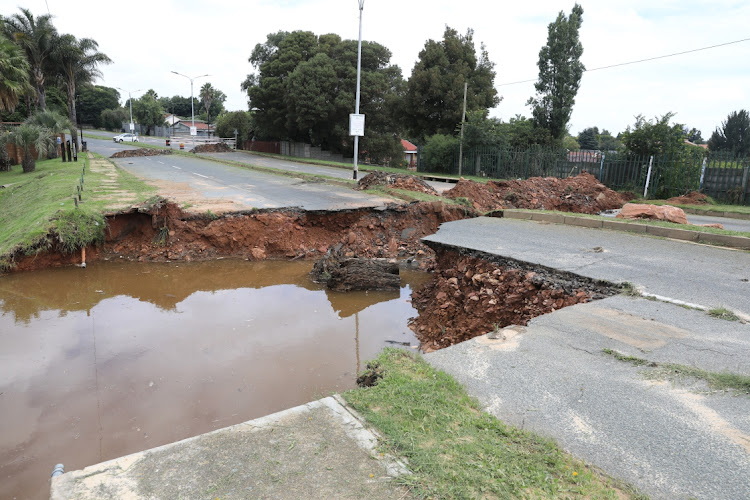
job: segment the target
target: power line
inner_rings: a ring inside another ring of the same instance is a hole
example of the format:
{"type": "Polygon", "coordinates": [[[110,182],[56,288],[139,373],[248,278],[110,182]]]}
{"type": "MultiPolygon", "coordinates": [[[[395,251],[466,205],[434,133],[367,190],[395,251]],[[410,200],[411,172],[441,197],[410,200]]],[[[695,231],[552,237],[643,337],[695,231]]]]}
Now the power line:
{"type": "MultiPolygon", "coordinates": [[[[584,70],[586,72],[590,72],[645,62],[672,57],[711,49],[748,41],[750,41],[750,38],[742,39],[715,45],[698,48],[680,52],[632,61],[620,63],[584,70]]],[[[536,78],[526,80],[504,83],[496,85],[496,87],[515,85],[517,84],[533,82],[537,80],[536,78]]]]}

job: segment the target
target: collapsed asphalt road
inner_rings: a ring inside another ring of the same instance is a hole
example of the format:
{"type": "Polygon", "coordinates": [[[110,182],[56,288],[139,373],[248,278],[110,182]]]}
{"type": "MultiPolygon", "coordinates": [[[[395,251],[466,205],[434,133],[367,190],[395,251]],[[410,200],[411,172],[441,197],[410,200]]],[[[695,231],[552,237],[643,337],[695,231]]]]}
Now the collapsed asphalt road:
{"type": "MultiPolygon", "coordinates": [[[[672,375],[668,365],[673,363],[714,372],[728,372],[750,376],[750,324],[711,318],[706,312],[641,297],[619,296],[570,307],[531,320],[526,327],[509,327],[498,334],[484,336],[426,355],[428,361],[456,377],[493,414],[507,422],[554,438],[567,450],[656,498],[750,498],[750,396],[711,390],[700,380],[672,375]],[[612,356],[613,352],[648,361],[640,367],[612,356]]],[[[621,233],[511,220],[480,218],[443,224],[437,234],[424,239],[469,248],[574,272],[595,279],[632,283],[658,296],[711,307],[724,306],[746,314],[750,311],[750,253],[621,233]]]]}

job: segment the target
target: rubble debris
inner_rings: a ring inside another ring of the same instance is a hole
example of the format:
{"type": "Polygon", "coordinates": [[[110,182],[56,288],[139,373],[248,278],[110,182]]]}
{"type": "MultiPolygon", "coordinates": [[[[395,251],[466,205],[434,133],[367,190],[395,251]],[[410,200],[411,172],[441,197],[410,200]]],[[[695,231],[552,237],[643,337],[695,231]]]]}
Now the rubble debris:
{"type": "Polygon", "coordinates": [[[688,224],[685,213],[682,209],[668,205],[661,206],[648,204],[640,204],[628,203],[623,206],[620,213],[615,217],[629,219],[647,219],[665,221],[680,224],[688,224]]]}
{"type": "Polygon", "coordinates": [[[314,281],[321,283],[326,283],[328,288],[335,291],[344,292],[355,290],[398,290],[400,286],[399,265],[394,259],[385,259],[349,258],[343,257],[341,249],[343,245],[339,244],[333,248],[329,249],[325,255],[315,263],[310,273],[314,281]]]}
{"type": "Polygon", "coordinates": [[[357,190],[363,190],[378,186],[383,186],[391,188],[420,192],[437,196],[440,195],[435,189],[420,178],[413,175],[388,173],[380,171],[375,171],[361,178],[358,182],[357,190]]]}
{"type": "Polygon", "coordinates": [[[195,146],[190,152],[195,153],[217,153],[232,152],[234,151],[228,144],[221,142],[220,143],[208,144],[203,144],[195,146]]]}
{"type": "Polygon", "coordinates": [[[122,158],[141,157],[152,156],[167,155],[172,154],[172,150],[168,149],[142,148],[140,146],[139,148],[120,151],[115,153],[110,156],[110,158],[122,158]]]}
{"type": "Polygon", "coordinates": [[[506,208],[552,210],[578,213],[597,214],[605,210],[620,208],[631,198],[624,194],[613,191],[602,184],[592,174],[582,173],[576,176],[563,179],[552,177],[536,177],[525,180],[491,181],[484,183],[460,179],[456,186],[442,194],[452,199],[466,198],[476,210],[484,212],[506,208]]]}
{"type": "Polygon", "coordinates": [[[674,205],[704,205],[709,203],[708,198],[705,194],[695,191],[679,196],[670,198],[665,201],[668,203],[674,205]]]}
{"type": "Polygon", "coordinates": [[[599,282],[570,273],[550,269],[480,252],[454,248],[435,243],[430,243],[436,253],[436,266],[433,279],[412,293],[412,303],[419,312],[419,316],[410,320],[410,327],[420,341],[422,350],[428,352],[442,348],[512,325],[525,326],[530,319],[567,306],[613,295],[619,292],[617,287],[608,283],[599,282]]]}

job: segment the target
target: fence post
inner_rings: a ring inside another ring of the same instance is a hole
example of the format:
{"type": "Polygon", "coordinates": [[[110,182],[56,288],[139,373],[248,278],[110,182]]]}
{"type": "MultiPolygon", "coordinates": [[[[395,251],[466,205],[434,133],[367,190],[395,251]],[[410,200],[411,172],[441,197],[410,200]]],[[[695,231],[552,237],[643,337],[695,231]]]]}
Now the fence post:
{"type": "Polygon", "coordinates": [[[704,157],[703,159],[701,173],[699,183],[699,192],[702,192],[703,190],[704,179],[706,167],[707,159],[704,157]]]}
{"type": "Polygon", "coordinates": [[[599,182],[602,183],[603,183],[603,171],[605,156],[607,155],[602,154],[601,158],[599,176],[599,182]]]}
{"type": "Polygon", "coordinates": [[[653,156],[654,155],[650,156],[649,165],[644,190],[644,196],[643,194],[644,199],[647,199],[648,191],[649,184],[651,176],[653,163],[653,156]]]}

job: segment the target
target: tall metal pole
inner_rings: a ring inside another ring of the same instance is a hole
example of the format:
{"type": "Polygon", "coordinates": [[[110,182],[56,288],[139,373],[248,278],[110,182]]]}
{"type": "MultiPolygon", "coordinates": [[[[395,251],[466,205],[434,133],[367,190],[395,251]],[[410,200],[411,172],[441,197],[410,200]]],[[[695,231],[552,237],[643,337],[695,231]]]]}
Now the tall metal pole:
{"type": "MultiPolygon", "coordinates": [[[[130,124],[133,124],[132,105],[132,93],[140,92],[142,90],[140,89],[132,92],[118,87],[115,87],[119,90],[122,90],[123,92],[127,92],[129,96],[130,112],[130,124]]],[[[132,133],[135,130],[131,130],[132,133]]]]}
{"type": "Polygon", "coordinates": [[[466,108],[467,92],[468,82],[464,82],[464,91],[463,112],[461,125],[460,138],[460,147],[459,156],[458,171],[458,175],[461,176],[462,172],[463,145],[464,127],[465,118],[466,112],[466,108]]]}
{"type": "MultiPolygon", "coordinates": [[[[359,20],[358,56],[357,65],[356,93],[355,114],[359,115],[360,95],[361,53],[362,39],[362,15],[364,0],[359,0],[359,9],[360,13],[359,20]]],[[[358,161],[359,135],[354,135],[354,148],[353,171],[353,179],[356,180],[358,172],[358,161]]]]}
{"type": "Polygon", "coordinates": [[[170,71],[173,73],[186,78],[190,81],[191,89],[191,113],[192,125],[191,129],[195,129],[194,116],[194,107],[193,88],[193,84],[194,80],[203,77],[211,76],[208,74],[200,75],[192,78],[186,75],[184,75],[175,71],[170,71]]]}

